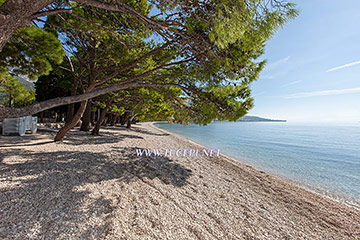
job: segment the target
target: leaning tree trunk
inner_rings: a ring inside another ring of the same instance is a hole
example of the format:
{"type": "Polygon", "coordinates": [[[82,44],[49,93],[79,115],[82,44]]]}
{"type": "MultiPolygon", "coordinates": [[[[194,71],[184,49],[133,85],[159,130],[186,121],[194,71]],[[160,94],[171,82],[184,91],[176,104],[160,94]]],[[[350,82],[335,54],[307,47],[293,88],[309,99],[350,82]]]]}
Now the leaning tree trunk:
{"type": "Polygon", "coordinates": [[[82,123],[80,129],[80,131],[89,131],[90,129],[91,112],[91,104],[92,103],[88,102],[84,113],[82,119],[82,123]]]}
{"type": "Polygon", "coordinates": [[[84,101],[107,93],[135,87],[149,87],[153,88],[158,87],[175,87],[184,88],[179,85],[175,84],[146,83],[138,81],[136,81],[140,75],[133,77],[128,79],[129,82],[121,84],[120,83],[102,87],[100,87],[94,90],[88,90],[84,93],[78,95],[63,97],[56,98],[35,103],[29,106],[16,108],[0,107],[0,114],[1,118],[14,118],[36,114],[36,113],[59,106],[84,101]]]}
{"type": "Polygon", "coordinates": [[[0,12],[0,23],[1,21],[0,28],[0,52],[1,52],[6,43],[10,40],[11,36],[14,34],[17,29],[25,26],[29,26],[31,25],[31,21],[27,21],[29,22],[27,24],[23,24],[22,21],[18,21],[14,20],[12,16],[6,16],[0,12]]]}
{"type": "Polygon", "coordinates": [[[99,135],[99,131],[103,122],[105,118],[105,116],[107,112],[107,110],[106,109],[102,109],[101,112],[100,116],[93,129],[91,134],[94,135],[99,135]]]}
{"type": "Polygon", "coordinates": [[[87,100],[83,101],[82,101],[79,108],[76,113],[73,117],[71,121],[66,123],[64,127],[62,127],[56,135],[54,140],[57,141],[61,141],[63,140],[66,133],[71,129],[76,126],[77,122],[78,123],[82,116],[85,110],[87,104],[87,100]]]}
{"type": "Polygon", "coordinates": [[[40,0],[32,1],[9,0],[5,1],[0,1],[0,2],[4,2],[0,6],[0,53],[7,42],[8,42],[17,29],[27,26],[31,26],[33,18],[34,18],[34,14],[40,11],[45,7],[55,1],[53,0],[40,0]]]}

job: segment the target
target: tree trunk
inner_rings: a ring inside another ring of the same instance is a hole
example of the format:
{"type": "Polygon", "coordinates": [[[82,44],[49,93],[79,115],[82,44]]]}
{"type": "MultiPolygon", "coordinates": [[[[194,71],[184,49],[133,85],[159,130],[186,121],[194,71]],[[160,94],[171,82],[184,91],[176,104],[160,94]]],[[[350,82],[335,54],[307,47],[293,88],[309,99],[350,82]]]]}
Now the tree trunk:
{"type": "Polygon", "coordinates": [[[125,112],[122,116],[121,123],[121,125],[125,125],[125,124],[127,121],[129,117],[130,113],[129,112],[125,112]]]}
{"type": "MultiPolygon", "coordinates": [[[[32,20],[36,18],[36,13],[38,13],[43,9],[55,1],[56,0],[6,0],[0,7],[0,53],[3,48],[17,29],[27,26],[31,26],[32,20]]],[[[129,14],[134,17],[143,22],[148,23],[149,20],[142,16],[137,12],[133,9],[124,4],[117,4],[107,3],[102,1],[86,0],[74,0],[76,2],[97,8],[103,9],[109,11],[114,11],[119,12],[123,14],[129,14]]],[[[44,16],[49,15],[55,12],[48,11],[40,15],[44,16]]]]}
{"type": "Polygon", "coordinates": [[[91,107],[92,107],[90,102],[88,102],[84,113],[82,119],[82,125],[81,123],[80,131],[89,131],[90,129],[91,112],[91,107]]]}
{"type": "Polygon", "coordinates": [[[126,128],[130,129],[131,127],[131,119],[132,118],[128,117],[127,122],[127,124],[126,128]]]}
{"type": "Polygon", "coordinates": [[[110,126],[113,120],[114,116],[114,115],[110,113],[109,115],[108,113],[108,119],[107,124],[110,124],[110,126]]]}
{"type": "Polygon", "coordinates": [[[96,121],[98,121],[100,118],[101,110],[102,109],[98,108],[97,109],[96,121]]]}
{"type": "Polygon", "coordinates": [[[96,113],[97,112],[91,112],[91,125],[94,126],[95,125],[96,113]]]}
{"type": "Polygon", "coordinates": [[[117,121],[119,117],[118,115],[113,115],[111,123],[111,126],[115,126],[117,121]]]}
{"type": "Polygon", "coordinates": [[[107,112],[107,110],[106,109],[102,109],[101,112],[100,116],[93,129],[91,134],[94,135],[99,135],[99,131],[103,122],[105,118],[105,116],[107,112]]]}
{"type": "Polygon", "coordinates": [[[42,112],[40,112],[38,121],[40,122],[38,123],[43,123],[43,121],[44,111],[42,112]]]}
{"type": "Polygon", "coordinates": [[[61,128],[57,134],[56,135],[54,141],[63,141],[65,134],[71,129],[76,126],[77,122],[78,123],[82,116],[85,110],[87,104],[87,100],[83,101],[82,101],[78,110],[71,121],[65,124],[65,126],[61,128]]]}
{"type": "Polygon", "coordinates": [[[105,116],[102,122],[102,125],[105,126],[107,125],[108,118],[106,113],[105,116]]]}
{"type": "Polygon", "coordinates": [[[60,122],[63,122],[64,113],[62,112],[60,112],[60,122]]]}
{"type": "Polygon", "coordinates": [[[136,115],[135,116],[134,112],[130,113],[129,113],[127,121],[127,126],[125,127],[130,129],[131,127],[132,122],[134,119],[136,115]]]}
{"type": "Polygon", "coordinates": [[[40,0],[32,1],[6,0],[0,7],[0,53],[7,42],[8,42],[17,29],[27,26],[31,26],[33,17],[34,19],[34,14],[40,11],[45,7],[55,1],[53,0],[40,0]]]}
{"type": "Polygon", "coordinates": [[[10,94],[9,97],[9,107],[12,108],[14,103],[14,100],[12,94],[10,94]]]}
{"type": "Polygon", "coordinates": [[[69,104],[67,110],[66,119],[66,123],[72,122],[70,121],[73,119],[74,113],[74,104],[69,104]]]}
{"type": "Polygon", "coordinates": [[[125,123],[125,119],[124,121],[125,114],[122,114],[120,117],[120,118],[119,122],[122,127],[125,123]]]}

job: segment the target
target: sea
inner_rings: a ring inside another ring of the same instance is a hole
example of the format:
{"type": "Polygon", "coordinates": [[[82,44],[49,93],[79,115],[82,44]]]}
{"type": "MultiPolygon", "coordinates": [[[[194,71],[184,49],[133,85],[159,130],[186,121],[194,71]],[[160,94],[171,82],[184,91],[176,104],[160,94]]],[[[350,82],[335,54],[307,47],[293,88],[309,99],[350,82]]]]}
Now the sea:
{"type": "Polygon", "coordinates": [[[206,126],[159,123],[154,124],[158,127],[213,149],[220,149],[220,152],[237,160],[261,170],[289,179],[311,190],[321,193],[338,200],[359,206],[360,200],[360,124],[299,124],[284,122],[222,122],[216,121],[206,126]]]}

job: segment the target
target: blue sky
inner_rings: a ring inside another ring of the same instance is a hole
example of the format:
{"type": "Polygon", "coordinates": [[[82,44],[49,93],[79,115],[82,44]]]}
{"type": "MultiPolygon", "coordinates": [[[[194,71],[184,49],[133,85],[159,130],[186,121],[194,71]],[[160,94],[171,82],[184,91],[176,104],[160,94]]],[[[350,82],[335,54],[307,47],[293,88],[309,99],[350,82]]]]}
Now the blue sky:
{"type": "Polygon", "coordinates": [[[265,54],[267,65],[258,80],[252,84],[253,94],[255,101],[255,106],[248,114],[279,119],[286,119],[290,122],[360,122],[360,0],[342,0],[293,0],[297,5],[300,11],[300,15],[277,33],[272,40],[267,43],[265,54]]]}

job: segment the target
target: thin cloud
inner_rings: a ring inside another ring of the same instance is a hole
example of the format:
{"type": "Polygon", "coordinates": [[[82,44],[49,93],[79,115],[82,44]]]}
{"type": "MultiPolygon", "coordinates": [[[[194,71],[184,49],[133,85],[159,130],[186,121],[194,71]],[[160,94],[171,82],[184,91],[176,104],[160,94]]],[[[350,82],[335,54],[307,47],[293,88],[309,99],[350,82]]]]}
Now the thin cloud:
{"type": "Polygon", "coordinates": [[[268,70],[275,68],[282,65],[283,64],[289,61],[290,60],[290,56],[288,56],[284,58],[269,64],[266,68],[268,70]]]}
{"type": "Polygon", "coordinates": [[[326,72],[330,72],[345,68],[360,64],[360,61],[355,61],[357,62],[351,62],[353,63],[346,64],[333,68],[327,70],[326,72]]]}
{"type": "Polygon", "coordinates": [[[282,87],[284,87],[294,85],[299,83],[303,81],[299,80],[298,81],[294,81],[283,85],[282,87]]]}
{"type": "Polygon", "coordinates": [[[290,56],[288,56],[279,60],[269,64],[265,66],[264,73],[266,73],[259,78],[264,79],[269,79],[269,80],[278,78],[283,72],[283,68],[279,73],[279,67],[280,67],[284,64],[290,60],[290,56]]]}
{"type": "Polygon", "coordinates": [[[349,89],[328,90],[318,91],[309,92],[305,92],[292,94],[284,97],[285,98],[289,99],[300,98],[314,97],[321,96],[338,95],[343,94],[356,93],[360,93],[360,88],[351,88],[349,89]]]}
{"type": "Polygon", "coordinates": [[[269,80],[274,79],[277,77],[273,75],[263,75],[265,76],[261,76],[261,79],[271,79],[269,80]]]}
{"type": "Polygon", "coordinates": [[[267,92],[263,91],[265,92],[261,92],[253,95],[251,96],[254,97],[260,96],[265,94],[267,92]]]}

